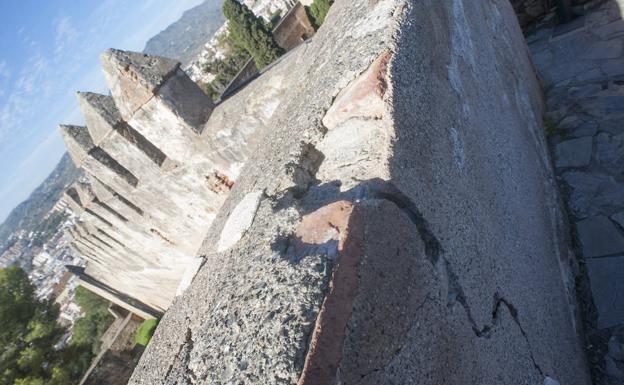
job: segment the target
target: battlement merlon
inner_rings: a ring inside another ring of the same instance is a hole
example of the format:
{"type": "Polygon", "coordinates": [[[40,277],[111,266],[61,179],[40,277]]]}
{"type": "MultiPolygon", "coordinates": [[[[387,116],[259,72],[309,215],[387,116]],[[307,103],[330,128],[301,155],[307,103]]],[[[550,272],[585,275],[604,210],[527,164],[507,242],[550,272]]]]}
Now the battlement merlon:
{"type": "Polygon", "coordinates": [[[109,96],[88,92],[77,92],[76,95],[88,130],[95,144],[99,145],[104,138],[109,135],[112,130],[114,130],[116,125],[122,122],[121,116],[114,103],[113,99],[109,96]]]}
{"type": "Polygon", "coordinates": [[[93,141],[86,128],[82,126],[59,124],[59,129],[66,146],[68,152],[73,162],[77,167],[81,167],[84,161],[88,156],[89,152],[94,146],[93,141]]]}
{"type": "Polygon", "coordinates": [[[160,177],[162,172],[166,172],[172,168],[171,162],[167,162],[167,156],[155,145],[123,120],[111,96],[87,92],[78,92],[77,97],[89,132],[95,145],[101,148],[132,173],[146,179],[156,179],[160,177]]]}
{"type": "Polygon", "coordinates": [[[213,102],[180,68],[180,63],[171,59],[139,53],[109,49],[101,57],[103,71],[113,98],[122,118],[164,152],[171,156],[178,154],[183,146],[193,148],[214,108],[213,102]],[[165,130],[156,128],[155,122],[166,123],[169,129],[165,130]]]}

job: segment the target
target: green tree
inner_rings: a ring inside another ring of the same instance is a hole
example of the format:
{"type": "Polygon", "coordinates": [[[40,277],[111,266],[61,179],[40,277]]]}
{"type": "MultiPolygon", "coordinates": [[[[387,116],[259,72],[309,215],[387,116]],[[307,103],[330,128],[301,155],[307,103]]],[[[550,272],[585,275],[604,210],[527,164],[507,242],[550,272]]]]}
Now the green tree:
{"type": "Polygon", "coordinates": [[[35,295],[35,289],[25,272],[16,266],[0,270],[0,342],[0,385],[69,385],[77,383],[89,366],[92,359],[99,349],[100,338],[112,321],[112,316],[107,312],[108,302],[82,288],[78,290],[77,300],[85,312],[85,316],[77,322],[78,328],[75,332],[77,336],[70,345],[57,349],[53,348],[67,331],[60,327],[57,322],[59,311],[56,305],[48,301],[38,301],[35,295]]]}
{"type": "Polygon", "coordinates": [[[249,8],[235,0],[224,0],[223,7],[223,12],[229,24],[229,31],[231,38],[235,45],[243,48],[254,60],[258,68],[262,68],[276,60],[284,51],[278,46],[266,24],[261,18],[255,16],[249,8]]]}
{"type": "Polygon", "coordinates": [[[13,385],[44,385],[44,381],[42,378],[29,376],[29,377],[24,378],[16,379],[13,385]]]}
{"type": "Polygon", "coordinates": [[[35,289],[25,272],[16,266],[0,270],[0,329],[0,385],[26,384],[31,385],[42,383],[49,375],[47,368],[49,364],[58,361],[58,353],[52,348],[62,334],[62,330],[57,324],[58,308],[47,301],[38,301],[35,296],[35,289]]]}
{"type": "Polygon", "coordinates": [[[47,385],[64,385],[72,383],[69,371],[65,368],[58,366],[52,367],[51,377],[47,385]]]}
{"type": "Polygon", "coordinates": [[[79,305],[83,312],[88,313],[105,313],[110,315],[108,308],[110,303],[105,299],[97,295],[81,286],[76,289],[75,296],[75,302],[79,305]]]}
{"type": "Polygon", "coordinates": [[[37,308],[36,300],[34,302],[34,287],[29,280],[25,272],[16,266],[13,266],[5,269],[0,269],[0,326],[0,346],[8,346],[25,335],[28,323],[33,317],[37,308]]]}
{"type": "Polygon", "coordinates": [[[20,352],[19,357],[17,361],[17,365],[19,369],[25,372],[33,374],[38,374],[42,369],[43,364],[44,360],[43,352],[39,349],[32,347],[27,347],[20,352]]]}
{"type": "Polygon", "coordinates": [[[314,0],[312,4],[308,7],[306,7],[306,12],[316,30],[322,25],[329,10],[334,1],[332,0],[314,0]]]}
{"type": "Polygon", "coordinates": [[[75,301],[81,308],[86,315],[78,320],[74,323],[71,345],[89,347],[93,355],[97,355],[101,347],[101,338],[115,318],[108,312],[109,302],[101,297],[82,287],[78,287],[75,294],[75,301]]]}

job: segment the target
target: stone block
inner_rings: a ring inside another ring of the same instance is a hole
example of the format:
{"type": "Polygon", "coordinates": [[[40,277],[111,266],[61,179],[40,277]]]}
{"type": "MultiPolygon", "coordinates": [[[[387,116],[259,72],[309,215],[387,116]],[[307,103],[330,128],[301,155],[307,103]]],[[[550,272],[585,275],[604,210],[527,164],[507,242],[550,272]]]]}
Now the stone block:
{"type": "Polygon", "coordinates": [[[596,258],[587,260],[587,266],[593,299],[598,312],[598,329],[608,328],[617,325],[624,324],[624,282],[621,277],[624,277],[624,255],[603,258],[596,258]]]}
{"type": "Polygon", "coordinates": [[[624,177],[624,134],[616,135],[612,135],[605,133],[600,133],[596,138],[596,158],[599,164],[608,172],[617,178],[624,177]]]}
{"type": "Polygon", "coordinates": [[[598,41],[594,41],[593,44],[589,45],[585,57],[589,59],[597,60],[610,59],[615,59],[620,57],[623,53],[623,41],[619,39],[612,39],[614,40],[598,41]]]}
{"type": "Polygon", "coordinates": [[[620,253],[624,253],[624,235],[609,218],[602,216],[594,216],[575,223],[579,239],[582,246],[582,250],[584,258],[590,258],[601,257],[620,253]]]}
{"type": "Polygon", "coordinates": [[[622,211],[611,216],[611,219],[617,223],[623,228],[624,228],[624,211],[622,211]]]}
{"type": "Polygon", "coordinates": [[[557,168],[572,167],[583,167],[589,165],[591,160],[593,139],[590,137],[584,137],[565,141],[556,145],[555,154],[555,163],[557,168]]]}
{"type": "Polygon", "coordinates": [[[598,215],[609,215],[621,208],[621,202],[624,202],[624,184],[620,183],[612,176],[595,172],[569,171],[562,174],[563,179],[570,189],[570,194],[568,203],[575,217],[582,218],[598,215]]]}

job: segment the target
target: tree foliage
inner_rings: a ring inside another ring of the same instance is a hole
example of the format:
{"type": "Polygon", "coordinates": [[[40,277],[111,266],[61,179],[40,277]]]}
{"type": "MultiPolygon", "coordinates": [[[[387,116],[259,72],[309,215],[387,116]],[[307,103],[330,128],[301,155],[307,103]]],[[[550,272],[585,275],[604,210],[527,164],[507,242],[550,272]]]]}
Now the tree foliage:
{"type": "Polygon", "coordinates": [[[209,84],[204,86],[200,85],[205,92],[215,100],[226,88],[230,82],[249,60],[251,56],[244,49],[233,42],[228,34],[225,38],[220,41],[220,44],[227,53],[223,59],[216,59],[204,65],[203,71],[214,74],[216,78],[209,84]]]}
{"type": "Polygon", "coordinates": [[[79,322],[90,325],[82,328],[89,330],[81,333],[90,333],[88,337],[83,337],[65,347],[59,343],[67,331],[57,324],[59,310],[56,305],[48,301],[38,301],[35,295],[35,289],[25,272],[16,266],[0,269],[0,342],[0,385],[69,385],[77,382],[89,366],[95,352],[94,341],[99,341],[101,335],[109,325],[112,317],[106,311],[108,302],[83,289],[76,297],[86,314],[79,322]]]}
{"type": "Polygon", "coordinates": [[[316,30],[322,25],[329,10],[334,1],[332,0],[314,0],[310,6],[306,7],[306,12],[316,30]]]}
{"type": "Polygon", "coordinates": [[[224,0],[223,7],[223,12],[229,24],[229,30],[231,39],[235,45],[244,49],[254,60],[258,68],[262,68],[276,60],[284,52],[276,43],[267,25],[262,18],[255,16],[251,10],[246,5],[242,4],[235,0],[224,0]]]}
{"type": "Polygon", "coordinates": [[[98,355],[101,345],[100,339],[112,322],[114,317],[108,311],[108,301],[86,289],[82,287],[76,288],[75,301],[81,308],[85,312],[85,316],[77,320],[74,325],[72,339],[72,344],[80,346],[90,346],[93,355],[98,355]]]}

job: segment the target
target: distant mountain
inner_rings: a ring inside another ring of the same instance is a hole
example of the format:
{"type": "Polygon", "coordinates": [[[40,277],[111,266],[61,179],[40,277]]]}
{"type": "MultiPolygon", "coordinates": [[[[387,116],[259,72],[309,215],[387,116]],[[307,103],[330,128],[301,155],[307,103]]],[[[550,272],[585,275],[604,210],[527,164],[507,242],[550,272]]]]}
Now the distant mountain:
{"type": "Polygon", "coordinates": [[[8,239],[13,233],[19,230],[23,230],[27,233],[35,229],[60,198],[66,187],[83,174],[77,169],[66,152],[52,172],[44,181],[40,186],[35,189],[28,198],[13,209],[5,221],[0,226],[0,250],[2,250],[8,239]]]}
{"type": "Polygon", "coordinates": [[[210,40],[218,28],[221,27],[225,20],[221,10],[222,0],[206,0],[201,4],[184,12],[181,18],[153,37],[147,42],[143,52],[149,54],[162,56],[177,59],[185,66],[191,63],[202,50],[203,46],[210,40]]]}

